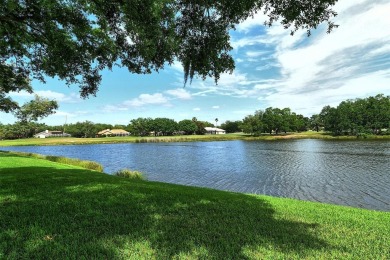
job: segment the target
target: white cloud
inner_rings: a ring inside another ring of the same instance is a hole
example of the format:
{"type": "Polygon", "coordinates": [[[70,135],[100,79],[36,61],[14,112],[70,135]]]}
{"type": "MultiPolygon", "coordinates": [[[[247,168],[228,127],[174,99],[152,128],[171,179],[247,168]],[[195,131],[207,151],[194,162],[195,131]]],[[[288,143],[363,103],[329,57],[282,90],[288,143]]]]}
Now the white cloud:
{"type": "Polygon", "coordinates": [[[60,110],[59,110],[54,114],[50,116],[59,117],[74,118],[81,115],[86,115],[90,112],[86,111],[80,111],[68,112],[60,110]]]}
{"type": "Polygon", "coordinates": [[[253,36],[241,37],[238,39],[233,39],[231,43],[232,47],[236,50],[237,50],[242,47],[250,46],[254,46],[258,44],[271,44],[273,41],[273,39],[268,39],[262,35],[258,35],[260,36],[253,36]]]}
{"type": "Polygon", "coordinates": [[[82,101],[78,94],[74,93],[66,94],[49,90],[41,90],[39,91],[35,91],[35,92],[31,94],[25,91],[15,92],[10,93],[11,98],[12,97],[17,97],[29,99],[33,99],[35,94],[45,98],[52,99],[53,99],[59,102],[66,103],[77,103],[82,101]]]}
{"type": "Polygon", "coordinates": [[[182,63],[181,65],[180,61],[176,60],[173,62],[174,63],[169,66],[177,72],[183,73],[184,69],[182,63]]]}
{"type": "MultiPolygon", "coordinates": [[[[265,80],[260,78],[252,80],[250,79],[248,74],[241,73],[238,69],[231,74],[226,73],[222,74],[219,81],[217,86],[211,79],[205,80],[207,81],[195,80],[190,87],[201,91],[195,92],[192,96],[228,96],[240,98],[255,98],[261,94],[264,89],[275,88],[279,84],[279,80],[265,80]]],[[[255,77],[252,74],[251,77],[255,77]]]]}
{"type": "Polygon", "coordinates": [[[149,105],[157,105],[170,106],[170,104],[167,98],[165,97],[160,93],[156,93],[154,94],[142,94],[140,95],[136,98],[129,100],[127,100],[117,105],[105,105],[102,109],[102,111],[110,113],[110,112],[114,112],[127,111],[131,108],[142,107],[149,105]]]}
{"type": "MultiPolygon", "coordinates": [[[[207,96],[207,94],[216,93],[218,92],[214,89],[208,89],[206,90],[197,92],[192,94],[192,96],[207,96]]],[[[200,83],[201,85],[205,87],[205,84],[200,83]]]]}
{"type": "MultiPolygon", "coordinates": [[[[385,1],[379,1],[375,4],[369,1],[341,1],[334,7],[339,13],[339,17],[334,21],[341,25],[330,34],[326,35],[324,26],[309,39],[303,34],[290,37],[288,30],[281,34],[275,30],[267,30],[267,35],[274,46],[276,51],[274,56],[282,76],[278,81],[257,84],[247,93],[260,94],[259,98],[264,106],[285,107],[290,107],[295,111],[305,114],[320,112],[321,108],[326,105],[336,105],[343,100],[352,98],[363,97],[380,93],[389,94],[390,76],[389,68],[390,64],[390,30],[383,30],[390,27],[390,3],[385,1]],[[307,44],[296,45],[304,40],[307,44]],[[274,35],[278,35],[279,40],[274,40],[274,35]]],[[[266,64],[264,67],[257,67],[261,70],[268,68],[266,64]]]]}
{"type": "Polygon", "coordinates": [[[213,109],[219,109],[221,107],[219,106],[212,106],[213,109]]]}
{"type": "Polygon", "coordinates": [[[188,91],[182,88],[176,88],[178,89],[174,89],[165,91],[165,93],[179,99],[184,100],[188,100],[192,98],[191,93],[188,91]]]}
{"type": "Polygon", "coordinates": [[[239,32],[247,33],[254,27],[263,26],[265,21],[269,20],[268,16],[264,14],[264,12],[265,11],[261,10],[255,14],[254,15],[253,17],[250,17],[236,26],[236,30],[239,32]]]}
{"type": "Polygon", "coordinates": [[[139,107],[147,105],[169,105],[169,102],[167,98],[160,93],[157,93],[153,94],[142,94],[137,98],[123,102],[123,105],[126,107],[139,107]]]}
{"type": "Polygon", "coordinates": [[[198,108],[193,108],[193,111],[200,111],[202,109],[198,108]]]}
{"type": "Polygon", "coordinates": [[[257,68],[255,69],[258,71],[263,71],[268,70],[274,68],[280,67],[278,63],[271,63],[271,62],[264,65],[255,67],[257,68]]]}
{"type": "Polygon", "coordinates": [[[340,1],[334,8],[340,14],[334,22],[341,25],[330,34],[326,34],[326,25],[322,25],[308,38],[304,30],[297,32],[294,36],[290,36],[290,31],[277,24],[267,29],[265,35],[249,35],[249,31],[257,26],[262,26],[263,18],[260,14],[249,22],[237,27],[237,31],[246,35],[239,35],[233,43],[234,47],[242,49],[242,56],[238,57],[237,69],[231,74],[222,74],[217,86],[211,80],[201,81],[195,79],[190,88],[200,90],[192,96],[227,96],[243,98],[256,98],[260,101],[259,108],[274,107],[289,107],[300,113],[307,114],[318,113],[324,105],[336,105],[343,100],[351,98],[363,97],[380,93],[389,94],[390,76],[387,69],[390,65],[390,30],[383,30],[390,27],[390,2],[379,0],[375,3],[365,0],[359,1],[340,1]],[[278,71],[272,79],[263,80],[262,75],[271,71],[278,71]],[[266,58],[258,57],[267,54],[266,58]],[[244,68],[240,67],[245,60],[244,68]],[[266,53],[273,49],[273,53],[266,53]]]}
{"type": "Polygon", "coordinates": [[[253,57],[251,58],[256,57],[263,56],[264,54],[268,54],[271,52],[269,51],[247,51],[246,54],[247,57],[253,57]]]}
{"type": "Polygon", "coordinates": [[[161,93],[147,94],[147,93],[139,95],[138,97],[125,101],[119,104],[114,105],[110,104],[103,106],[102,110],[107,113],[114,112],[127,111],[131,108],[139,108],[147,106],[162,106],[169,107],[173,105],[169,102],[175,99],[184,100],[188,100],[192,98],[191,93],[187,90],[177,88],[179,89],[174,89],[165,91],[165,95],[161,93]],[[167,95],[171,97],[167,97],[167,95]]]}
{"type": "Polygon", "coordinates": [[[127,111],[130,109],[122,104],[118,106],[112,105],[105,105],[102,110],[104,112],[112,112],[123,111],[127,111]]]}

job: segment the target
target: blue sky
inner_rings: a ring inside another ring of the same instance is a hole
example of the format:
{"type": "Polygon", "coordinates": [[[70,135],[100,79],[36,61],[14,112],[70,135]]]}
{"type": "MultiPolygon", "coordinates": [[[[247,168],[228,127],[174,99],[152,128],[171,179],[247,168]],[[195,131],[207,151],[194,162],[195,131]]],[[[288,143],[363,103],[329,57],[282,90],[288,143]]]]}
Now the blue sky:
{"type": "MultiPolygon", "coordinates": [[[[269,107],[289,107],[295,112],[308,116],[320,112],[325,105],[335,106],[343,100],[368,97],[380,93],[390,96],[390,2],[386,0],[341,0],[334,6],[339,15],[333,20],[341,26],[327,35],[325,25],[314,31],[312,36],[307,39],[305,31],[300,31],[291,37],[288,31],[277,25],[267,28],[262,25],[267,18],[261,13],[237,26],[237,30],[231,33],[233,48],[232,54],[236,63],[236,70],[231,74],[223,74],[217,86],[212,79],[203,80],[195,79],[183,89],[183,73],[181,65],[177,63],[151,75],[132,75],[125,69],[116,68],[112,71],[104,71],[102,83],[96,97],[83,100],[78,97],[78,90],[76,86],[68,88],[65,83],[54,79],[48,79],[46,85],[36,81],[32,83],[36,93],[42,96],[58,100],[60,107],[56,114],[48,117],[41,121],[51,125],[59,125],[64,123],[66,117],[68,123],[89,120],[97,123],[128,124],[130,120],[140,117],[168,117],[178,121],[194,117],[211,122],[218,118],[219,124],[227,120],[240,120],[257,110],[269,107]]],[[[12,98],[22,103],[32,99],[31,95],[22,92],[11,94],[12,98]]],[[[0,113],[0,123],[13,123],[16,119],[10,114],[0,113]]]]}

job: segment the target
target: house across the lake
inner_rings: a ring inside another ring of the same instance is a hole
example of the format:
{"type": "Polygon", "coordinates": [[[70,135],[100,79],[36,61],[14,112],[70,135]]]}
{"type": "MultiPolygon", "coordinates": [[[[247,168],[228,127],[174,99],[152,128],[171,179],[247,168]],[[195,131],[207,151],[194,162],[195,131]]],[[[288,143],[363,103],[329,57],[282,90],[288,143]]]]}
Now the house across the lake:
{"type": "Polygon", "coordinates": [[[103,136],[107,137],[108,136],[129,136],[130,134],[130,133],[122,129],[106,129],[99,132],[98,132],[97,136],[103,137],[103,136]]]}
{"type": "Polygon", "coordinates": [[[207,134],[226,134],[226,131],[222,129],[214,127],[205,127],[206,133],[207,134]]]}
{"type": "Polygon", "coordinates": [[[45,130],[45,131],[38,133],[33,136],[36,138],[41,138],[58,137],[71,137],[71,135],[63,132],[64,131],[53,131],[45,130]]]}

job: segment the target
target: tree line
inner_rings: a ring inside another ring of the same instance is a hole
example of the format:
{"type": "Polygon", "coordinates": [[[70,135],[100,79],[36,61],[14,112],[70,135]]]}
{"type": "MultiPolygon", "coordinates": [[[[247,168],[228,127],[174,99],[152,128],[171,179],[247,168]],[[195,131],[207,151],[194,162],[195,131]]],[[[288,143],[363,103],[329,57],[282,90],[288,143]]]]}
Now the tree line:
{"type": "Polygon", "coordinates": [[[131,120],[127,128],[133,135],[140,136],[146,136],[152,133],[157,136],[158,135],[168,136],[176,134],[190,135],[191,134],[205,134],[205,127],[214,126],[212,123],[205,121],[200,121],[195,116],[192,120],[188,119],[182,120],[178,122],[172,119],[166,118],[157,118],[153,119],[151,118],[139,118],[131,120]]]}
{"type": "Polygon", "coordinates": [[[92,138],[97,136],[98,132],[107,129],[123,129],[135,136],[147,136],[152,135],[159,136],[186,135],[197,134],[201,135],[206,133],[205,127],[214,126],[212,123],[205,121],[201,121],[196,118],[182,120],[178,122],[172,119],[166,118],[140,118],[134,119],[127,125],[96,123],[89,121],[80,122],[58,126],[51,126],[33,121],[26,122],[18,121],[13,124],[4,125],[0,123],[0,139],[10,139],[29,138],[40,132],[47,130],[59,130],[72,135],[72,137],[83,138],[92,138]]]}
{"type": "Polygon", "coordinates": [[[286,108],[282,109],[270,107],[264,110],[259,110],[254,113],[254,115],[249,115],[245,117],[242,121],[241,127],[243,132],[254,135],[258,135],[263,133],[267,133],[271,134],[273,133],[278,134],[282,132],[286,133],[289,132],[297,132],[306,131],[309,126],[309,118],[303,116],[294,112],[292,112],[290,108],[286,108]]]}
{"type": "MultiPolygon", "coordinates": [[[[219,126],[228,133],[242,132],[253,135],[270,134],[277,134],[291,132],[298,132],[310,130],[318,131],[323,130],[330,132],[334,135],[354,135],[358,136],[368,134],[390,134],[390,97],[379,94],[374,97],[342,101],[337,107],[325,106],[319,114],[314,114],[310,118],[294,112],[289,108],[276,108],[270,107],[264,110],[258,110],[252,115],[248,115],[242,120],[224,122],[219,126]]],[[[142,118],[132,119],[128,125],[116,125],[95,123],[88,121],[60,126],[48,126],[44,124],[37,123],[38,119],[53,113],[57,105],[49,100],[37,97],[31,101],[21,107],[16,114],[18,121],[14,124],[2,125],[0,122],[0,139],[30,138],[35,134],[45,130],[61,130],[75,137],[81,137],[85,138],[96,137],[97,133],[105,129],[123,129],[135,136],[142,136],[157,135],[168,136],[178,134],[182,135],[199,134],[205,134],[205,127],[215,125],[206,121],[201,121],[196,118],[182,120],[178,122],[169,118],[142,118]]],[[[216,117],[215,122],[219,122],[216,117]]]]}
{"type": "Polygon", "coordinates": [[[390,124],[390,96],[384,96],[383,94],[379,94],[374,97],[370,97],[362,99],[348,100],[342,102],[336,107],[325,106],[319,114],[312,116],[312,120],[315,124],[316,128],[323,127],[325,131],[331,132],[335,135],[344,135],[381,134],[389,134],[390,124]]]}
{"type": "Polygon", "coordinates": [[[258,135],[263,133],[278,134],[282,132],[297,132],[309,130],[319,131],[322,130],[330,132],[334,135],[354,135],[358,136],[368,134],[390,134],[390,96],[386,96],[379,94],[374,97],[359,99],[342,101],[337,107],[325,106],[319,114],[314,114],[309,118],[293,112],[288,108],[281,109],[270,107],[264,110],[258,110],[252,115],[248,115],[240,122],[227,122],[228,126],[236,125],[236,128],[241,128],[243,132],[254,135],[258,135]]]}

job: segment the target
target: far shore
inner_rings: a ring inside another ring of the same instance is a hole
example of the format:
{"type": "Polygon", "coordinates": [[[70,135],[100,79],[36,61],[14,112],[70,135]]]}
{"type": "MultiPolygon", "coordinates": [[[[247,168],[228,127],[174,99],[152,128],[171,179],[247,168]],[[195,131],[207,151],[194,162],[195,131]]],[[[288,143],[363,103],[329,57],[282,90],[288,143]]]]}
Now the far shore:
{"type": "Polygon", "coordinates": [[[276,135],[264,134],[259,136],[255,136],[241,133],[214,135],[191,135],[169,136],[156,136],[158,137],[151,136],[141,137],[137,136],[117,137],[91,138],[75,138],[71,137],[55,138],[33,138],[9,140],[0,140],[0,146],[33,146],[56,145],[71,145],[94,144],[130,143],[147,143],[170,142],[184,142],[207,141],[228,141],[235,140],[258,141],[290,140],[299,139],[313,139],[336,140],[390,140],[390,135],[369,135],[364,137],[348,136],[334,136],[329,133],[325,132],[305,131],[307,132],[295,133],[284,133],[276,135]]]}

